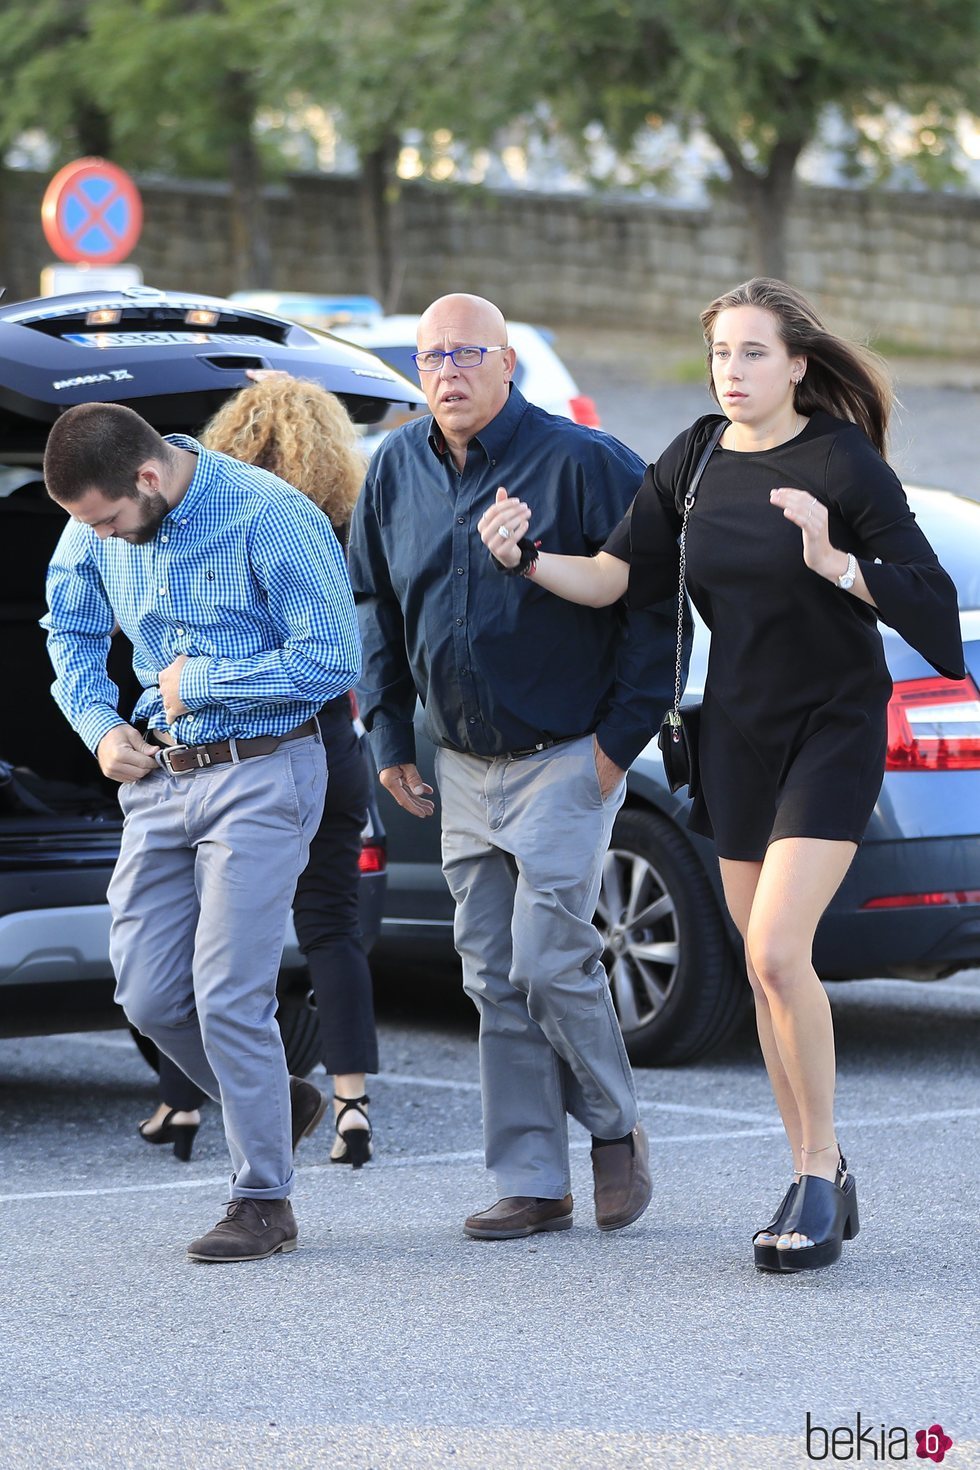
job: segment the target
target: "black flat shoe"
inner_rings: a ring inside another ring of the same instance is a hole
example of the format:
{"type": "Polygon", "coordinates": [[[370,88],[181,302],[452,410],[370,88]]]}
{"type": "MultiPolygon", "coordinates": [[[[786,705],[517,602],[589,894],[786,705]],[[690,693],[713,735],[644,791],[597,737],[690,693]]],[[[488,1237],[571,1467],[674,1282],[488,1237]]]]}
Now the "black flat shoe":
{"type": "Polygon", "coordinates": [[[373,1131],[364,1109],[371,1102],[367,1094],[355,1099],[344,1098],[334,1094],[335,1099],[343,1105],[335,1120],[335,1130],[338,1138],[343,1145],[343,1151],[337,1154],[331,1153],[330,1163],[349,1165],[358,1170],[372,1157],[371,1141],[373,1136],[373,1131]],[[366,1127],[352,1127],[346,1130],[341,1129],[341,1123],[347,1112],[356,1112],[365,1121],[366,1127]]]}
{"type": "Polygon", "coordinates": [[[167,1114],[158,1128],[152,1132],[145,1131],[148,1120],[138,1125],[139,1136],[148,1144],[157,1145],[172,1143],[174,1155],[179,1161],[186,1162],[190,1161],[194,1140],[200,1124],[175,1124],[170,1121],[177,1110],[172,1108],[167,1114]]]}
{"type": "Polygon", "coordinates": [[[753,1238],[754,1259],[756,1268],[762,1271],[779,1272],[781,1268],[780,1253],[777,1249],[775,1243],[760,1242],[759,1237],[768,1234],[778,1237],[785,1232],[785,1221],[795,1200],[798,1184],[794,1179],[787,1189],[769,1224],[756,1232],[753,1238]]]}
{"type": "Polygon", "coordinates": [[[853,1239],[860,1229],[855,1179],[847,1171],[846,1161],[841,1154],[834,1182],[808,1173],[801,1176],[794,1203],[783,1223],[781,1235],[799,1234],[807,1237],[811,1243],[805,1246],[777,1249],[780,1270],[785,1273],[821,1269],[835,1263],[841,1255],[842,1241],[853,1239]]]}

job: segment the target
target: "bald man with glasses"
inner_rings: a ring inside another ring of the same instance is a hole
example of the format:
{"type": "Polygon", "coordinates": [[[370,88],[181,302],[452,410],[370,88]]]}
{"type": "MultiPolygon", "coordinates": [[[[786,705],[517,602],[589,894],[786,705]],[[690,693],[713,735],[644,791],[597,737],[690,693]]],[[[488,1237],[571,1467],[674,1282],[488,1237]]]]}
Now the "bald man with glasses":
{"type": "Polygon", "coordinates": [[[592,922],[613,822],[625,796],[625,771],[658,727],[673,694],[675,606],[641,612],[590,609],[540,595],[533,583],[535,547],[522,545],[521,579],[505,575],[480,541],[479,520],[499,495],[512,494],[532,507],[536,535],[567,552],[595,554],[631,504],[644,472],[644,463],[619,441],[528,404],[513,382],[516,361],[499,308],[480,297],[453,293],[434,302],[419,320],[415,360],[431,414],[388,435],[374,456],[352,523],[350,570],[364,646],[361,707],[383,784],[405,810],[424,821],[434,814],[433,792],[417,770],[414,725],[417,697],[436,750],[444,871],[456,903],[455,937],[467,992],[478,1008],[486,1163],[496,1180],[499,1200],[463,1222],[468,1237],[503,1240],[572,1226],[567,1115],[591,1133],[596,1217],[600,1230],[620,1229],[641,1217],[651,1197],[648,1143],[638,1117],[634,1083],[601,959],[602,941],[592,922]]]}

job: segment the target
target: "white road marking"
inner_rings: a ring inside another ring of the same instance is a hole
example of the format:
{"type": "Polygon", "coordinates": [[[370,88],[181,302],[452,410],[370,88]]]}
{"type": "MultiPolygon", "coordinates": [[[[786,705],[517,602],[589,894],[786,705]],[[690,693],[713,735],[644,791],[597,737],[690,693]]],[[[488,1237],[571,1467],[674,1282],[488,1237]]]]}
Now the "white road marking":
{"type": "MultiPolygon", "coordinates": [[[[203,1178],[186,1178],[160,1183],[0,1194],[0,1204],[46,1199],[60,1199],[152,1193],[227,1185],[228,1174],[203,1178]]],[[[862,1128],[889,1128],[942,1121],[961,1121],[980,1118],[980,1108],[964,1108],[877,1118],[855,1118],[841,1121],[841,1130],[851,1133],[862,1128]]],[[[483,1150],[470,1150],[442,1154],[416,1155],[401,1158],[380,1156],[371,1167],[377,1170],[441,1167],[483,1162],[483,1150]]],[[[782,1135],[781,1124],[722,1132],[650,1136],[651,1146],[662,1148],[672,1145],[693,1143],[722,1143],[741,1138],[762,1138],[782,1135]]],[[[326,1162],[297,1169],[297,1175],[307,1176],[330,1167],[326,1162]]],[[[590,1145],[587,1139],[571,1141],[571,1152],[584,1152],[590,1145]]]]}

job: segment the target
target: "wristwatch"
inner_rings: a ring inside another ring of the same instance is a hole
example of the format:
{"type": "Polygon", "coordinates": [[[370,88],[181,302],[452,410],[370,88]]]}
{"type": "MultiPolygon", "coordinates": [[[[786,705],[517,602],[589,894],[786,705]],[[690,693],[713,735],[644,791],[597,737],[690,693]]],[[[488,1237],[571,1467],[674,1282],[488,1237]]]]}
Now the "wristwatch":
{"type": "Polygon", "coordinates": [[[856,558],[853,554],[849,553],[847,557],[847,564],[845,570],[837,579],[837,586],[843,590],[848,591],[853,587],[856,578],[857,566],[856,558]]]}

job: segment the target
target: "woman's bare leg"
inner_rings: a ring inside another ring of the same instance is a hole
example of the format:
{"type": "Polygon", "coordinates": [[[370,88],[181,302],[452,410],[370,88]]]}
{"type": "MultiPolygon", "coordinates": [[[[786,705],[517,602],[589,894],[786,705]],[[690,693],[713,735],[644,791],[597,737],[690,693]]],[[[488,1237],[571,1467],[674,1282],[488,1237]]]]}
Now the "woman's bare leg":
{"type": "Polygon", "coordinates": [[[745,941],[749,960],[767,1004],[772,1039],[782,1074],[791,1092],[799,1117],[799,1166],[803,1172],[834,1180],[838,1161],[834,1121],[835,1051],[830,1003],[812,965],[812,946],[816,925],[844,877],[856,851],[855,843],[791,837],[771,843],[763,863],[752,901],[745,941]]]}

